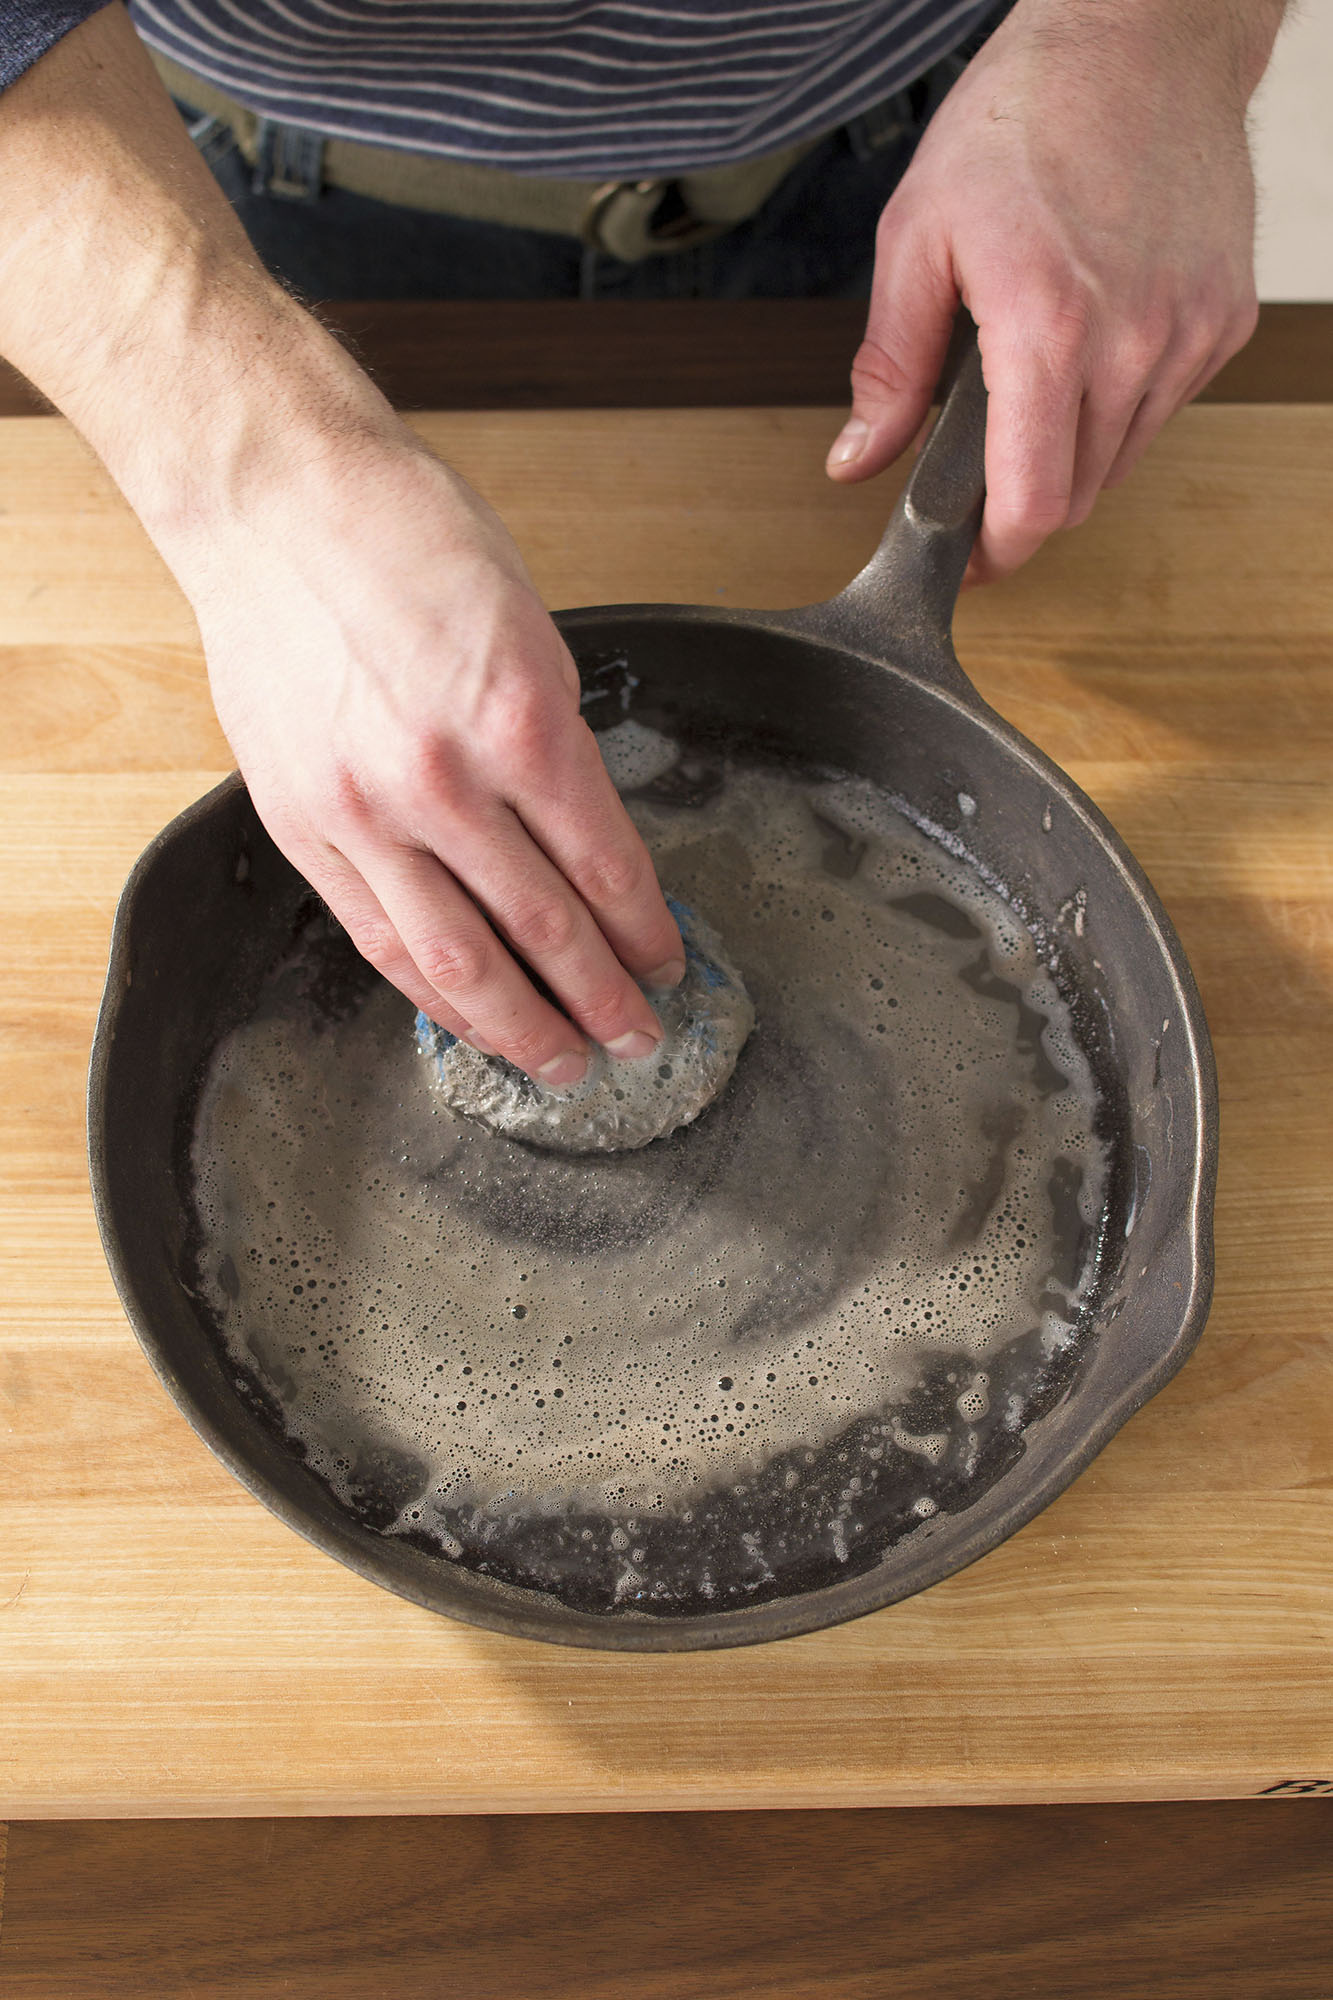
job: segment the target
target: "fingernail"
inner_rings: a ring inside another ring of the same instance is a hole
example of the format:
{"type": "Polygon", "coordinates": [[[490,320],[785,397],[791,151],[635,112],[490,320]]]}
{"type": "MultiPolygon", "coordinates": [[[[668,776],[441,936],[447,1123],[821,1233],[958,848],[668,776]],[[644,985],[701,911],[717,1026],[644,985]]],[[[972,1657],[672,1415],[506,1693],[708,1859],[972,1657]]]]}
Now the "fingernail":
{"type": "Polygon", "coordinates": [[[573,1085],[583,1080],[587,1070],[587,1056],[578,1052],[565,1052],[539,1067],[537,1074],[546,1083],[556,1087],[573,1085]]]}
{"type": "Polygon", "coordinates": [[[853,416],[848,421],[830,449],[827,458],[828,465],[844,465],[859,457],[866,443],[869,428],[865,420],[853,416]]]}
{"type": "Polygon", "coordinates": [[[644,976],[643,984],[649,987],[664,989],[677,987],[685,978],[686,966],[684,957],[676,957],[669,960],[644,976]]]}
{"type": "Polygon", "coordinates": [[[499,1051],[475,1033],[470,1031],[460,1037],[470,1046],[478,1052],[491,1057],[498,1056],[499,1051]]]}
{"type": "Polygon", "coordinates": [[[660,1037],[654,1037],[643,1031],[632,1031],[604,1045],[608,1053],[619,1060],[643,1059],[653,1054],[659,1045],[660,1037]]]}

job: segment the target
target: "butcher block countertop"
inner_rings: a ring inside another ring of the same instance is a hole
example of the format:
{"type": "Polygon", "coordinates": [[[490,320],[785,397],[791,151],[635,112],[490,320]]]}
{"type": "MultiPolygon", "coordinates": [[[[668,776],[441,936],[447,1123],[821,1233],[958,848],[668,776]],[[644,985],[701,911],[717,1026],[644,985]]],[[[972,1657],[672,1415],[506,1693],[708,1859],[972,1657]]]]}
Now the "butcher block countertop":
{"type": "MultiPolygon", "coordinates": [[[[1215,1039],[1223,1110],[1215,1306],[1196,1354],[1056,1503],[1001,1548],[929,1592],[848,1626],[771,1646],[706,1655],[620,1656],[540,1646],[447,1622],[362,1580],[285,1528],[218,1465],[161,1389],[122,1314],[99,1247],[84,1163],[83,1087],[115,899],[143,844],[229,768],[187,606],[100,467],[55,417],[0,421],[0,808],[3,833],[0,1049],[0,1818],[389,1813],[1141,1800],[1239,1796],[1333,1781],[1333,1139],[1333,867],[1333,408],[1209,405],[1180,415],[1133,479],[1011,581],[965,600],[958,652],[983,695],[1073,774],[1117,825],[1161,892],[1196,970],[1215,1039]]],[[[501,509],[552,605],[646,599],[775,606],[819,599],[845,584],[876,544],[893,483],[838,490],[820,472],[832,409],[427,414],[418,428],[501,509]]]]}

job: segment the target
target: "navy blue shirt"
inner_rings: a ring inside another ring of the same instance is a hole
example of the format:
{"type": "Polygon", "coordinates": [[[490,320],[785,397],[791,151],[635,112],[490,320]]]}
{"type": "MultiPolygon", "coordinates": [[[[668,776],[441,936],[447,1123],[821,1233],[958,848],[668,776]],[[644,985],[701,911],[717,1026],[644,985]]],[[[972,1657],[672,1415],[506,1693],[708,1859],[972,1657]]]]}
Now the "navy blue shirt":
{"type": "MultiPolygon", "coordinates": [[[[144,40],[259,113],[318,131],[539,174],[595,178],[661,174],[758,157],[839,125],[909,83],[964,40],[994,6],[994,0],[131,0],[131,16],[144,40]]],[[[98,10],[103,0],[0,0],[0,89],[12,81],[69,29],[98,10]]]]}

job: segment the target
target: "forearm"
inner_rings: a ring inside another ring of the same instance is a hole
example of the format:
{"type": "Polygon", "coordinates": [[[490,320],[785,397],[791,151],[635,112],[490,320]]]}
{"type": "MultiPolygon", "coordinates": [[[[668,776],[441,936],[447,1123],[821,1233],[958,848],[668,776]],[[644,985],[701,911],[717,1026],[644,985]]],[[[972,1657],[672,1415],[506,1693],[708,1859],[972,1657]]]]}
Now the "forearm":
{"type": "Polygon", "coordinates": [[[1215,77],[1218,86],[1242,114],[1265,70],[1290,0],[1018,0],[1011,17],[1051,47],[1064,47],[1081,63],[1128,60],[1131,81],[1142,62],[1152,62],[1157,55],[1185,56],[1215,77]]]}
{"type": "Polygon", "coordinates": [[[121,6],[112,4],[59,42],[0,99],[0,349],[87,437],[170,560],[172,551],[227,513],[242,514],[250,489],[269,475],[291,482],[300,464],[359,429],[373,435],[399,429],[388,407],[333,339],[269,278],[185,131],[121,6]]]}

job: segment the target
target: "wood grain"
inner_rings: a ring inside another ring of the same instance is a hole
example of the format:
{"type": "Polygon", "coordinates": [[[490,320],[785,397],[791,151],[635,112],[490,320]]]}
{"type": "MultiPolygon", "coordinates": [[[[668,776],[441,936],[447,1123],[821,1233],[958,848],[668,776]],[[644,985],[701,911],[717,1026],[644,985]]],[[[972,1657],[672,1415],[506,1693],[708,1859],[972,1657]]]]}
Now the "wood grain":
{"type": "MultiPolygon", "coordinates": [[[[1216,1037],[1224,1110],[1216,1307],[1198,1354],[1055,1505],[984,1561],[916,1599],[840,1630],[734,1655],[634,1660],[538,1647],[448,1624],[365,1583],[295,1537],[233,1482],[166,1400],[128,1329],[97,1247],[83,1157],[82,1085],[115,895],[141,845],[226,767],[187,607],[104,475],[57,419],[0,424],[0,1480],[0,1805],[15,1817],[872,1805],[1233,1796],[1333,1773],[1333,1418],[1329,1404],[1333,1154],[1329,1136],[1333,771],[1333,410],[1216,408],[1187,411],[1085,529],[1048,547],[1024,574],[963,604],[959,648],[982,693],[1061,761],[1111,815],[1156,880],[1194,961],[1216,1037]]],[[[835,591],[874,547],[890,492],[832,488],[819,473],[832,410],[426,416],[419,427],[509,518],[550,601],[798,602],[835,591]]]]}
{"type": "Polygon", "coordinates": [[[1333,1949],[1333,1809],[1310,1801],[1247,1805],[1055,1808],[593,1817],[19,1824],[12,1829],[8,1913],[0,1948],[0,1982],[9,2000],[394,2000],[732,2000],[971,2000],[978,1994],[1050,2000],[1328,2000],[1333,1949]]]}
{"type": "MultiPolygon", "coordinates": [[[[788,299],[732,301],[336,302],[318,308],[396,405],[411,410],[835,405],[847,397],[849,366],[864,329],[866,303],[856,300],[788,299]]],[[[1261,306],[1257,334],[1203,391],[1205,400],[1228,402],[1333,402],[1333,305],[1280,303],[1261,306]]],[[[16,372],[0,361],[0,416],[37,414],[48,407],[16,372]]]]}

